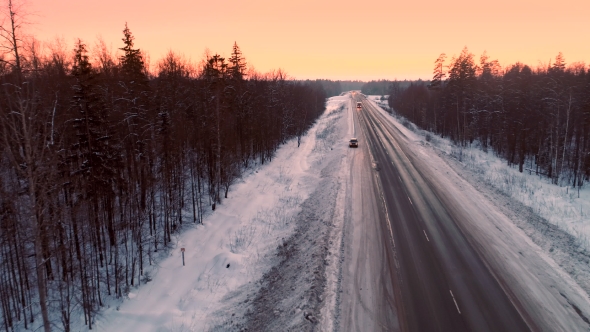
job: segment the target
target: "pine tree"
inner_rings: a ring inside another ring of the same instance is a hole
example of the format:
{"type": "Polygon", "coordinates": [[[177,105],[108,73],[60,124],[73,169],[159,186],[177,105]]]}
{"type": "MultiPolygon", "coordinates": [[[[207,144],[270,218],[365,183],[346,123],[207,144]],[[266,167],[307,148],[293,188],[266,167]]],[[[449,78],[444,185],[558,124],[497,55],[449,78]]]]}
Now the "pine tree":
{"type": "Polygon", "coordinates": [[[122,40],[125,45],[123,48],[119,48],[125,53],[120,57],[120,61],[123,72],[128,78],[136,78],[145,80],[146,78],[144,72],[144,61],[140,49],[134,49],[134,38],[126,22],[123,32],[124,36],[122,40]]]}
{"type": "Polygon", "coordinates": [[[74,147],[78,151],[79,165],[78,172],[89,176],[89,188],[95,190],[101,188],[109,188],[108,182],[113,179],[113,171],[110,167],[108,158],[113,158],[114,152],[110,150],[114,147],[107,143],[110,136],[108,132],[107,113],[100,97],[96,92],[95,77],[92,67],[89,61],[85,44],[78,40],[75,51],[74,62],[72,73],[76,79],[75,92],[72,103],[72,107],[80,116],[72,121],[77,132],[78,141],[74,147]]]}
{"type": "Polygon", "coordinates": [[[566,65],[565,58],[562,53],[563,52],[559,52],[551,68],[551,71],[554,72],[558,73],[562,73],[565,71],[566,65]]]}
{"type": "Polygon", "coordinates": [[[464,147],[466,140],[468,118],[467,113],[472,107],[474,101],[473,96],[476,86],[476,68],[472,54],[468,50],[466,46],[459,56],[452,61],[449,72],[448,88],[451,93],[451,98],[450,102],[454,106],[456,114],[456,125],[457,139],[464,147]]]}
{"type": "Polygon", "coordinates": [[[204,78],[207,84],[207,94],[210,96],[207,101],[207,107],[213,116],[212,136],[215,137],[215,143],[212,145],[214,156],[212,156],[214,161],[210,163],[210,195],[213,199],[212,209],[215,209],[215,204],[221,201],[220,195],[221,179],[221,165],[222,143],[221,135],[222,119],[225,107],[225,100],[224,95],[228,71],[228,65],[223,57],[217,54],[207,60],[203,73],[204,78]]]}
{"type": "Polygon", "coordinates": [[[74,51],[74,62],[72,70],[72,75],[78,79],[83,78],[87,78],[91,73],[92,69],[87,52],[86,46],[79,38],[76,43],[76,47],[74,51]]]}
{"type": "Polygon", "coordinates": [[[246,63],[238,46],[236,42],[234,43],[231,56],[229,60],[229,74],[233,79],[238,80],[243,80],[245,76],[246,68],[246,63]]]}
{"type": "Polygon", "coordinates": [[[446,74],[444,71],[444,62],[446,58],[446,55],[447,54],[443,53],[439,55],[440,56],[436,59],[433,74],[433,78],[429,86],[429,88],[434,90],[438,90],[442,87],[442,83],[446,74]]]}

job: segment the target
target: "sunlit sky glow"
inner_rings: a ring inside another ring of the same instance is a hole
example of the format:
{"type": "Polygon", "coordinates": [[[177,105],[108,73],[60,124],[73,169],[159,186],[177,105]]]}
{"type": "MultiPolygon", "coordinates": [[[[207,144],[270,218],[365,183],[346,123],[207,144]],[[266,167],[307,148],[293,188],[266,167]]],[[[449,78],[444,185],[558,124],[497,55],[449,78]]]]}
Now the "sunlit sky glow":
{"type": "Polygon", "coordinates": [[[534,66],[548,62],[561,51],[568,63],[590,60],[590,43],[587,35],[590,30],[590,0],[504,0],[490,1],[458,0],[353,1],[309,0],[286,1],[276,0],[235,0],[215,1],[193,0],[28,0],[28,11],[34,13],[28,20],[36,23],[29,29],[39,40],[50,41],[62,37],[72,50],[75,38],[80,38],[92,47],[99,35],[116,51],[121,45],[122,31],[126,21],[136,39],[136,47],[149,52],[152,64],[172,50],[196,62],[202,59],[205,49],[228,57],[235,40],[240,46],[248,63],[261,72],[282,68],[290,77],[299,79],[316,78],[365,80],[378,79],[431,79],[434,60],[443,52],[450,57],[466,47],[478,58],[485,49],[492,59],[498,59],[504,67],[518,61],[534,66]]]}

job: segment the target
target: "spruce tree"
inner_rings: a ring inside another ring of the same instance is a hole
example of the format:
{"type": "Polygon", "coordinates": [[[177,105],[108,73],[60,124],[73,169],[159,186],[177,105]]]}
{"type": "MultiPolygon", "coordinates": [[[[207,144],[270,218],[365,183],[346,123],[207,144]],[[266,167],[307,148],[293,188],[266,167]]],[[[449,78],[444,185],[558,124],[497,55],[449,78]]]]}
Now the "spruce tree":
{"type": "Polygon", "coordinates": [[[134,49],[134,37],[131,32],[126,22],[123,32],[124,36],[122,40],[125,45],[123,48],[120,48],[124,53],[120,58],[121,67],[124,75],[128,78],[136,78],[144,80],[146,79],[144,72],[144,61],[140,49],[134,49]]]}
{"type": "Polygon", "coordinates": [[[446,58],[446,53],[441,53],[435,62],[435,64],[433,74],[433,78],[430,85],[429,86],[430,89],[437,90],[441,88],[442,86],[442,80],[443,82],[444,78],[446,75],[444,72],[444,62],[446,58]]]}
{"type": "Polygon", "coordinates": [[[238,46],[236,42],[234,43],[231,56],[229,60],[229,73],[232,78],[238,80],[243,80],[246,75],[246,63],[242,55],[242,53],[238,46]]]}
{"type": "Polygon", "coordinates": [[[551,71],[554,72],[558,73],[562,73],[565,71],[566,65],[565,58],[562,53],[563,52],[559,52],[551,68],[551,71]]]}

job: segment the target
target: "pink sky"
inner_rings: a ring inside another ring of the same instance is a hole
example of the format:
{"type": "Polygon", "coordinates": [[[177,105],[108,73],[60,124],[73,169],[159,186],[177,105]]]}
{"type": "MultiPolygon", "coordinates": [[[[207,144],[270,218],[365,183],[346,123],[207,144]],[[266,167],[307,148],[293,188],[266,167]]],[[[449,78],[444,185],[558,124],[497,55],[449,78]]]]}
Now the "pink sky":
{"type": "Polygon", "coordinates": [[[478,58],[484,50],[503,65],[521,62],[535,66],[541,62],[546,63],[561,51],[569,63],[590,60],[590,45],[588,41],[590,0],[500,0],[496,1],[458,0],[437,1],[429,0],[382,1],[318,0],[283,1],[279,0],[230,0],[220,1],[188,0],[28,0],[29,11],[37,13],[29,19],[35,23],[31,31],[39,39],[48,41],[60,37],[72,46],[77,37],[92,46],[99,35],[115,50],[121,46],[122,31],[126,21],[136,38],[136,47],[149,52],[153,64],[171,49],[197,62],[201,59],[206,48],[227,57],[235,40],[239,44],[248,62],[261,72],[282,68],[290,76],[298,79],[315,78],[368,80],[373,79],[431,79],[433,63],[440,53],[457,54],[466,46],[478,58]]]}

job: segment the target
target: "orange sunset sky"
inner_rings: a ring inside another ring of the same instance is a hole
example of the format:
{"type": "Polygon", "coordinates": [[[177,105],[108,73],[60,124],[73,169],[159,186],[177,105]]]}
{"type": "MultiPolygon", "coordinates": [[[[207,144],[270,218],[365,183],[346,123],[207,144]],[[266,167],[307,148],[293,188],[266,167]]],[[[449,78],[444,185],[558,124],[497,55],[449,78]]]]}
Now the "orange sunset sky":
{"type": "Polygon", "coordinates": [[[434,60],[443,52],[450,57],[466,47],[478,58],[485,49],[492,59],[498,59],[504,67],[518,61],[534,66],[547,63],[561,51],[568,63],[584,61],[590,63],[590,0],[499,0],[495,1],[461,0],[350,1],[314,0],[283,1],[277,0],[140,0],[28,0],[29,20],[35,24],[28,28],[39,40],[48,41],[61,37],[72,50],[75,38],[81,38],[91,47],[100,35],[115,51],[121,46],[122,31],[127,21],[136,39],[135,46],[150,53],[152,65],[171,49],[196,62],[202,58],[206,47],[212,52],[227,56],[236,40],[248,62],[261,72],[282,68],[290,77],[300,79],[316,78],[369,80],[374,79],[431,79],[434,60]]]}

